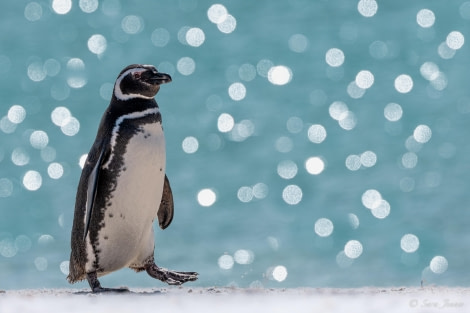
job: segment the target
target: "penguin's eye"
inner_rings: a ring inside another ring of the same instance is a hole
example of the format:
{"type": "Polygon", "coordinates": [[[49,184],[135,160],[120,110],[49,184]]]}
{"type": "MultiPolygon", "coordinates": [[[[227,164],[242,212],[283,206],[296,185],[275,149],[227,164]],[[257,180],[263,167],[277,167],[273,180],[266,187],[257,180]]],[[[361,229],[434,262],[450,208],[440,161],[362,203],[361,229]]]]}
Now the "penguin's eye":
{"type": "Polygon", "coordinates": [[[141,78],[141,72],[137,72],[133,73],[134,80],[135,78],[136,80],[141,78]]]}

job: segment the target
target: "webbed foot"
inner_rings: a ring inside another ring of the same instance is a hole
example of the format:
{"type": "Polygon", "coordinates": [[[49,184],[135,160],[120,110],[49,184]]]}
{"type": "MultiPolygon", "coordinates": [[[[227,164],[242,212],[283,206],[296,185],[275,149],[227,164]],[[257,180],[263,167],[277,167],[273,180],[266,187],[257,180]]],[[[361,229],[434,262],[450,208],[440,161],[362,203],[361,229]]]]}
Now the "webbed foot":
{"type": "Polygon", "coordinates": [[[198,279],[198,272],[181,272],[173,271],[163,268],[158,267],[156,264],[151,264],[145,268],[148,274],[152,277],[157,279],[170,285],[180,285],[190,281],[194,281],[198,279]]]}

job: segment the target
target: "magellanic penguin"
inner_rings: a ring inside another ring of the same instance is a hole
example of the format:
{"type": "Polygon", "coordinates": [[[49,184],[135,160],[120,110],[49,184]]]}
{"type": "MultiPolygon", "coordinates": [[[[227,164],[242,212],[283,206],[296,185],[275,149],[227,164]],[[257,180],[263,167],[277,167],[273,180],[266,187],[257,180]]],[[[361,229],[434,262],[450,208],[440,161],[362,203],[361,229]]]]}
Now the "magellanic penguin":
{"type": "Polygon", "coordinates": [[[133,64],[123,69],[116,80],[111,101],[101,120],[97,135],[89,153],[81,175],[77,191],[73,225],[71,237],[71,251],[68,280],[71,284],[86,278],[93,292],[113,291],[117,289],[101,288],[99,277],[126,267],[139,271],[145,270],[150,276],[172,285],[177,285],[197,279],[198,274],[194,272],[177,272],[158,267],[154,260],[154,237],[153,222],[157,217],[160,228],[165,229],[172,222],[174,209],[172,192],[165,171],[166,160],[165,143],[160,110],[154,98],[163,83],[172,82],[170,75],[158,72],[154,66],[133,64]]]}

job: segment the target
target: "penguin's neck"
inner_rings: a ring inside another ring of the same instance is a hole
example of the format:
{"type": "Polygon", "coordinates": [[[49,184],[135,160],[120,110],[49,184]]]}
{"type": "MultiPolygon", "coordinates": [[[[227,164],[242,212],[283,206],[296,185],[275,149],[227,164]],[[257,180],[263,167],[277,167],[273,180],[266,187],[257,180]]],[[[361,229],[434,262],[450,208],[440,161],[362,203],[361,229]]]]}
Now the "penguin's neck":
{"type": "Polygon", "coordinates": [[[128,114],[135,112],[141,112],[153,108],[157,108],[158,110],[158,105],[154,98],[149,99],[135,98],[128,100],[119,100],[114,95],[108,107],[108,111],[112,112],[118,116],[128,114]]]}

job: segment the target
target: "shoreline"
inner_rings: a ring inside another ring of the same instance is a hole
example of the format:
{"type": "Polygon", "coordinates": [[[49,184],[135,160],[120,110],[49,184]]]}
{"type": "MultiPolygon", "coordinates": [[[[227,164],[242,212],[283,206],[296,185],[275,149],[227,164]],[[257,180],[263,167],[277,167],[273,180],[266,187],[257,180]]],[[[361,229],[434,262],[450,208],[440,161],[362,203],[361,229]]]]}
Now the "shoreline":
{"type": "Polygon", "coordinates": [[[363,312],[431,312],[461,312],[470,310],[470,287],[448,287],[440,286],[438,287],[372,287],[350,288],[305,288],[263,289],[220,287],[180,287],[141,289],[132,287],[129,292],[93,294],[87,289],[38,289],[6,290],[0,291],[0,313],[19,312],[102,312],[106,311],[119,312],[153,312],[157,311],[186,312],[237,312],[241,310],[249,312],[310,312],[321,309],[325,312],[344,312],[356,310],[363,312]]]}

